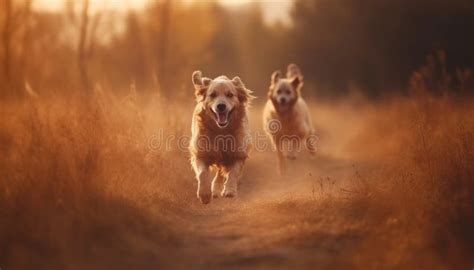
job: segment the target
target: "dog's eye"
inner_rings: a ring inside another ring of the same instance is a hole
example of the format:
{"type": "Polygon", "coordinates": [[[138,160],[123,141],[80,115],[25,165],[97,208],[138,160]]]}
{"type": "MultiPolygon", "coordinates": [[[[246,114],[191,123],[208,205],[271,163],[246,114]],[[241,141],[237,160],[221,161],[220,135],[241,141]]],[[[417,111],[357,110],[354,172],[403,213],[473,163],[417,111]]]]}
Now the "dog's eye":
{"type": "Polygon", "coordinates": [[[218,95],[217,94],[213,92],[213,93],[210,94],[211,99],[212,98],[214,98],[218,95]]]}
{"type": "Polygon", "coordinates": [[[235,95],[233,93],[227,93],[227,97],[231,98],[235,95]]]}
{"type": "Polygon", "coordinates": [[[289,90],[284,91],[287,92],[285,93],[289,95],[290,93],[290,91],[289,90]]]}
{"type": "Polygon", "coordinates": [[[278,91],[277,89],[277,94],[281,94],[282,92],[282,90],[280,88],[278,91]]]}

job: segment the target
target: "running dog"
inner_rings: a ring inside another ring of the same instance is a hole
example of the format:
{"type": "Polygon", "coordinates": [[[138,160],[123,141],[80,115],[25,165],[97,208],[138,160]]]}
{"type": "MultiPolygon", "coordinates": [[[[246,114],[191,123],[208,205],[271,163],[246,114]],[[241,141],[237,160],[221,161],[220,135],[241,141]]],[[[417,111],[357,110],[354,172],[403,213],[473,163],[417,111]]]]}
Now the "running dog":
{"type": "Polygon", "coordinates": [[[192,121],[192,137],[190,142],[191,164],[195,173],[198,183],[197,196],[203,204],[207,204],[211,201],[211,197],[216,198],[220,195],[229,198],[237,196],[237,184],[240,177],[251,146],[248,118],[248,109],[250,102],[253,98],[251,90],[247,89],[239,77],[235,77],[231,80],[225,76],[220,76],[214,79],[203,77],[201,71],[195,71],[192,76],[197,104],[194,111],[192,121]],[[211,172],[215,172],[215,177],[211,179],[211,172]]]}
{"type": "Polygon", "coordinates": [[[264,108],[263,115],[263,122],[265,131],[271,140],[278,157],[278,167],[281,174],[285,172],[286,168],[285,155],[290,159],[296,159],[296,153],[301,147],[301,142],[303,142],[307,149],[313,154],[316,152],[315,141],[316,138],[308,107],[301,95],[301,89],[303,85],[303,77],[298,66],[294,64],[290,64],[287,69],[286,78],[283,78],[280,71],[273,72],[268,93],[268,100],[264,108]]]}

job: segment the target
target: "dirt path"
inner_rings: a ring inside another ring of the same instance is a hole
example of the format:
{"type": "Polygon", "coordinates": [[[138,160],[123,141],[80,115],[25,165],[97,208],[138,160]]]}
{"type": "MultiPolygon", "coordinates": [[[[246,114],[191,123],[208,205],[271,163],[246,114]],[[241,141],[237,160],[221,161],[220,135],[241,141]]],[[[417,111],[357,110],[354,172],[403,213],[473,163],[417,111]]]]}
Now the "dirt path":
{"type": "Polygon", "coordinates": [[[182,254],[193,260],[180,260],[176,266],[183,269],[287,269],[296,267],[296,269],[313,269],[316,264],[319,268],[339,263],[335,254],[342,252],[351,252],[349,243],[358,237],[339,215],[334,215],[331,209],[325,206],[321,198],[329,196],[342,187],[353,172],[352,163],[320,158],[310,159],[307,154],[303,154],[295,161],[290,161],[287,176],[279,176],[276,172],[276,160],[272,153],[265,153],[254,153],[252,160],[248,162],[244,175],[239,186],[239,196],[234,199],[217,198],[207,207],[193,202],[191,214],[185,218],[189,225],[188,229],[183,233],[185,249],[182,254]]]}
{"type": "MultiPolygon", "coordinates": [[[[353,211],[353,207],[346,207],[344,196],[350,196],[341,190],[348,188],[357,171],[371,169],[367,164],[361,165],[348,158],[344,149],[360,125],[350,113],[328,113],[335,111],[322,108],[314,114],[323,117],[325,121],[315,121],[325,125],[316,127],[322,137],[319,150],[315,158],[304,152],[299,154],[296,160],[288,160],[288,170],[285,176],[278,176],[275,153],[269,150],[265,152],[253,151],[244,169],[244,174],[239,184],[239,195],[232,199],[221,198],[215,199],[208,205],[201,205],[195,195],[196,187],[192,171],[185,172],[178,192],[185,188],[185,193],[179,199],[186,202],[184,213],[182,208],[176,208],[178,214],[170,219],[170,226],[174,227],[179,239],[179,245],[170,249],[171,268],[176,269],[317,269],[354,268],[353,259],[366,234],[363,218],[353,211]],[[349,123],[344,126],[337,123],[349,123]]],[[[251,130],[262,133],[259,121],[254,121],[251,130]]],[[[252,119],[259,119],[261,110],[256,108],[252,119]]]]}

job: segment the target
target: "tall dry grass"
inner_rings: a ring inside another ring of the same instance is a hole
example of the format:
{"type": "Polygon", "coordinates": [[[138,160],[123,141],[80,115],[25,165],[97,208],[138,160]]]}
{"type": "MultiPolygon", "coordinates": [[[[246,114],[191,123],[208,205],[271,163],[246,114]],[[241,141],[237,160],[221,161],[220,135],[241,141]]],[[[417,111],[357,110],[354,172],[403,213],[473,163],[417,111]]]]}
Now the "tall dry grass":
{"type": "MultiPolygon", "coordinates": [[[[327,105],[327,114],[315,114],[316,123],[326,120],[331,125],[321,126],[321,161],[314,166],[331,166],[344,169],[339,163],[341,157],[356,164],[371,164],[366,169],[355,172],[350,180],[351,188],[338,191],[340,179],[320,178],[313,189],[293,199],[272,197],[272,181],[268,174],[257,169],[272,167],[267,161],[271,154],[263,153],[248,162],[246,171],[251,175],[269,179],[246,179],[247,190],[256,189],[242,201],[205,208],[198,204],[187,155],[174,146],[166,150],[150,148],[149,139],[163,130],[164,136],[189,134],[190,118],[193,100],[169,103],[157,96],[138,96],[132,86],[129,95],[120,98],[97,86],[91,99],[78,96],[49,98],[36,94],[25,100],[5,102],[0,107],[0,147],[3,154],[0,159],[0,267],[7,269],[53,268],[66,269],[141,268],[171,268],[177,264],[184,269],[193,265],[192,259],[200,250],[190,250],[193,237],[205,237],[190,227],[192,222],[211,213],[219,216],[227,207],[238,212],[235,216],[229,214],[222,220],[210,215],[210,221],[218,222],[213,228],[221,228],[220,222],[233,221],[232,228],[239,225],[239,215],[245,216],[245,229],[267,232],[264,228],[270,228],[271,241],[277,248],[300,247],[305,251],[301,258],[310,270],[315,261],[326,267],[336,266],[367,269],[461,268],[472,263],[474,215],[473,146],[474,129],[472,100],[446,96],[419,95],[415,98],[393,98],[377,104],[359,101],[352,106],[327,105]],[[330,116],[339,112],[344,115],[343,120],[330,116]],[[260,199],[261,187],[268,194],[260,199]],[[328,143],[345,147],[323,147],[328,143]],[[339,258],[334,254],[334,250],[341,252],[339,258]],[[249,188],[255,182],[261,184],[249,188]],[[244,210],[238,211],[240,203],[244,210]]],[[[250,118],[258,119],[260,110],[256,105],[250,118]]],[[[209,221],[202,220],[200,226],[209,221]]],[[[256,231],[241,232],[251,234],[256,231]]]]}
{"type": "Polygon", "coordinates": [[[425,93],[413,98],[403,98],[393,99],[368,109],[366,121],[358,135],[351,140],[351,152],[355,160],[372,160],[378,164],[377,169],[354,178],[351,206],[365,213],[361,216],[369,221],[372,233],[362,252],[378,258],[363,256],[359,266],[370,264],[376,261],[385,263],[374,267],[392,268],[429,267],[433,269],[451,269],[465,267],[474,264],[474,231],[474,147],[472,143],[474,137],[473,102],[446,95],[436,97],[425,93]]]}
{"type": "Polygon", "coordinates": [[[147,139],[161,128],[176,134],[182,133],[183,124],[177,119],[164,116],[167,111],[157,98],[141,103],[146,107],[139,107],[136,94],[133,90],[129,96],[120,99],[97,87],[94,97],[50,98],[34,95],[26,100],[1,103],[0,146],[2,154],[0,158],[0,267],[5,269],[58,268],[96,268],[100,269],[112,267],[125,268],[149,265],[151,261],[157,266],[165,264],[170,260],[166,250],[178,244],[172,227],[164,220],[186,210],[184,206],[189,194],[181,188],[183,167],[187,167],[186,155],[176,152],[156,152],[149,148],[147,139]],[[158,215],[149,213],[157,208],[161,211],[158,215]]]}

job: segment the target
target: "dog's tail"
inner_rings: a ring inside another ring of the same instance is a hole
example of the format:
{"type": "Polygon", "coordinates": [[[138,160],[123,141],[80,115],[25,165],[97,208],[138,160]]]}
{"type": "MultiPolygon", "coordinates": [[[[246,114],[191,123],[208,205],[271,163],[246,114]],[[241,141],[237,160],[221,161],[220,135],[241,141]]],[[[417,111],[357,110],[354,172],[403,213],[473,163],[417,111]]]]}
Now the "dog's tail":
{"type": "Polygon", "coordinates": [[[300,69],[296,64],[292,63],[288,65],[287,70],[286,77],[290,79],[295,77],[299,77],[299,78],[302,82],[303,78],[303,76],[300,69]]]}

